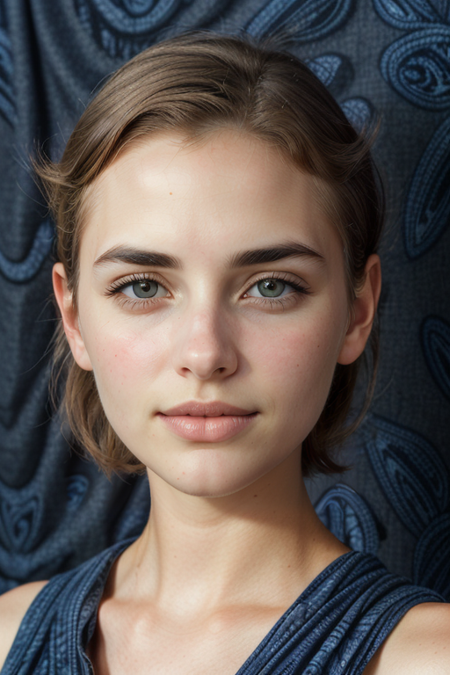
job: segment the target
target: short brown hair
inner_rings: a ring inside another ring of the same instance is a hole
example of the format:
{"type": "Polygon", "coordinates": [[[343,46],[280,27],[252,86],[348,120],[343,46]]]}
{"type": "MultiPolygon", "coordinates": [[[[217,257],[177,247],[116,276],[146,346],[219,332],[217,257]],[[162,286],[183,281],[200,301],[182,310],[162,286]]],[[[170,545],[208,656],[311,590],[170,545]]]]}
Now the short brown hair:
{"type": "MultiPolygon", "coordinates": [[[[183,131],[190,138],[200,137],[210,131],[228,126],[240,129],[278,148],[298,168],[315,177],[320,203],[340,234],[343,241],[349,299],[353,299],[364,279],[364,268],[369,255],[377,250],[384,214],[382,189],[370,155],[368,141],[355,131],[332,96],[309,68],[291,54],[238,37],[196,32],[181,35],[151,47],[128,62],[113,75],[87,107],[70,137],[60,163],[41,162],[36,166],[57,225],[57,257],[64,265],[76,307],[79,266],[78,258],[83,224],[82,207],[87,188],[109,165],[124,146],[138,138],[163,130],[183,131]]],[[[66,376],[63,404],[75,439],[91,454],[106,473],[141,471],[145,469],[116,435],[103,411],[92,372],[83,370],[74,362],[61,323],[55,335],[55,371],[66,376]]],[[[354,430],[367,409],[372,394],[378,356],[377,330],[371,334],[372,371],[362,411],[354,423],[346,424],[361,358],[349,365],[337,365],[326,405],[316,425],[303,443],[302,464],[304,476],[315,472],[327,473],[345,470],[331,458],[331,450],[340,444],[354,430]]]]}

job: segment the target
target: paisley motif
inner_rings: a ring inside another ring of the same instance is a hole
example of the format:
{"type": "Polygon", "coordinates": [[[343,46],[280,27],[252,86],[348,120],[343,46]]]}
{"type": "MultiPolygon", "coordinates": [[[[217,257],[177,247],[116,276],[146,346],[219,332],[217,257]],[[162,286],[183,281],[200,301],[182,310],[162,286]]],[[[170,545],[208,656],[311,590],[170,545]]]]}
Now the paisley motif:
{"type": "Polygon", "coordinates": [[[342,65],[342,59],[339,55],[333,54],[327,54],[314,58],[316,59],[305,60],[305,63],[308,67],[324,85],[328,87],[334,80],[339,69],[342,65]]]}
{"type": "Polygon", "coordinates": [[[228,0],[215,0],[215,2],[188,0],[74,0],[75,8],[80,22],[83,27],[109,56],[114,59],[128,60],[148,47],[163,36],[167,37],[183,30],[211,27],[216,19],[220,25],[223,20],[223,12],[229,4],[228,0]],[[190,4],[194,5],[191,11],[190,4]]]}
{"type": "Polygon", "coordinates": [[[369,101],[361,97],[356,97],[343,101],[340,105],[348,120],[357,132],[360,133],[365,129],[369,127],[373,116],[373,108],[369,101]]]}
{"type": "Polygon", "coordinates": [[[442,594],[446,599],[450,601],[450,568],[448,554],[450,547],[450,514],[446,513],[439,516],[431,522],[417,543],[413,561],[413,577],[414,583],[428,587],[442,594]]]}
{"type": "Polygon", "coordinates": [[[74,474],[68,478],[66,490],[67,494],[67,511],[72,512],[76,511],[84,500],[89,484],[89,482],[86,476],[79,474],[74,474]]]}
{"type": "Polygon", "coordinates": [[[54,234],[54,229],[47,219],[40,226],[37,232],[30,251],[24,260],[20,262],[14,262],[10,260],[0,251],[0,272],[9,280],[15,282],[22,282],[31,280],[39,270],[43,262],[51,250],[54,234]]]}
{"type": "Polygon", "coordinates": [[[447,398],[450,399],[450,325],[438,317],[430,316],[423,321],[421,332],[422,347],[427,365],[436,383],[447,398]]]}
{"type": "Polygon", "coordinates": [[[403,524],[414,536],[419,537],[429,524],[448,507],[449,495],[449,473],[437,450],[426,440],[418,434],[377,416],[372,416],[373,437],[368,439],[366,449],[372,468],[386,498],[403,524]]]}
{"type": "Polygon", "coordinates": [[[345,56],[331,53],[321,55],[312,59],[306,59],[303,61],[316,76],[330,91],[335,97],[339,96],[343,89],[349,85],[353,79],[354,75],[352,64],[345,56]]]}
{"type": "Polygon", "coordinates": [[[434,111],[444,110],[450,107],[450,26],[431,26],[422,30],[403,36],[387,48],[382,57],[380,67],[383,77],[404,98],[419,107],[434,111]]]}
{"type": "Polygon", "coordinates": [[[11,47],[9,37],[6,31],[0,25],[0,113],[9,124],[13,125],[15,117],[15,107],[13,85],[13,67],[11,47]]]}
{"type": "Polygon", "coordinates": [[[432,0],[373,0],[375,9],[381,18],[387,23],[398,29],[407,30],[411,30],[422,28],[429,23],[450,23],[450,5],[446,2],[432,2],[432,0]]]}
{"type": "Polygon", "coordinates": [[[448,117],[435,132],[416,168],[408,191],[403,220],[405,249],[409,258],[414,259],[424,254],[438,239],[450,220],[450,191],[448,187],[450,183],[450,117],[448,117]]]}
{"type": "Polygon", "coordinates": [[[79,15],[83,16],[87,14],[86,6],[91,5],[111,28],[120,33],[134,35],[156,30],[167,22],[177,10],[183,0],[77,0],[78,10],[79,15]]]}
{"type": "Polygon", "coordinates": [[[337,483],[322,495],[315,506],[316,513],[327,528],[341,541],[353,549],[363,552],[376,554],[379,546],[379,535],[375,519],[370,508],[364,499],[350,487],[341,483],[337,483]]]}
{"type": "Polygon", "coordinates": [[[323,38],[337,30],[346,20],[353,4],[352,0],[270,0],[245,27],[247,33],[258,37],[279,32],[284,35],[286,34],[298,41],[310,41],[323,38]]]}
{"type": "Polygon", "coordinates": [[[37,533],[39,529],[42,518],[43,512],[41,501],[37,493],[32,492],[28,489],[22,491],[6,488],[6,486],[1,486],[0,521],[0,525],[2,537],[8,544],[9,551],[25,553],[33,549],[36,543],[37,533]]]}

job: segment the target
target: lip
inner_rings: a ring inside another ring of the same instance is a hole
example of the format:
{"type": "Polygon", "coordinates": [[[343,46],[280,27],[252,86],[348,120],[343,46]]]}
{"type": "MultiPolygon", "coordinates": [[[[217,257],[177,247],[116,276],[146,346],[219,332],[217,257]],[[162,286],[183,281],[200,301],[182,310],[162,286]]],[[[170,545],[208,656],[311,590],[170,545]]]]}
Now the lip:
{"type": "Polygon", "coordinates": [[[228,440],[248,427],[259,413],[216,401],[208,403],[190,401],[157,414],[164,425],[178,436],[194,442],[216,442],[228,440]]]}
{"type": "Polygon", "coordinates": [[[168,416],[186,416],[188,415],[198,417],[218,417],[222,415],[231,415],[236,416],[249,415],[255,413],[255,410],[249,410],[230,405],[220,401],[207,402],[189,401],[161,412],[161,414],[168,416]]]}

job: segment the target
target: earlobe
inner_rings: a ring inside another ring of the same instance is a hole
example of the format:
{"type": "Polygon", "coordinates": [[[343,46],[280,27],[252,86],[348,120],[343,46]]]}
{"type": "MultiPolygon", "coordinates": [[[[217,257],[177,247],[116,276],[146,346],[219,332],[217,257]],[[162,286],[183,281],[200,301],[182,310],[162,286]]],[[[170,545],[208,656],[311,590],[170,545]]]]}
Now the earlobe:
{"type": "Polygon", "coordinates": [[[375,316],[381,290],[381,266],[379,256],[373,253],[369,258],[366,264],[364,284],[353,303],[352,319],[345,336],[337,362],[343,365],[348,365],[354,362],[363,352],[371,331],[375,316]]]}
{"type": "Polygon", "coordinates": [[[60,311],[64,329],[71,350],[77,364],[84,370],[93,370],[92,365],[80,330],[77,312],[74,306],[72,293],[67,286],[67,276],[64,267],[62,263],[56,263],[53,268],[52,278],[53,282],[53,287],[57,303],[60,311]]]}

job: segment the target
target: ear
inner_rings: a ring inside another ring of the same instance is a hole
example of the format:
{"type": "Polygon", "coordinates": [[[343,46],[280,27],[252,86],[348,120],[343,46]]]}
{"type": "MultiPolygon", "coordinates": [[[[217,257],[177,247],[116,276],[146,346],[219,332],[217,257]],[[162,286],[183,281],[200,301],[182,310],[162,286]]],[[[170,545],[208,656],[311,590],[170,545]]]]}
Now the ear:
{"type": "Polygon", "coordinates": [[[343,365],[348,365],[354,362],[363,352],[371,331],[376,312],[381,289],[381,266],[379,256],[373,253],[368,259],[365,269],[365,279],[364,284],[353,303],[352,310],[352,318],[343,342],[337,362],[343,365]]]}
{"type": "Polygon", "coordinates": [[[66,272],[62,263],[56,263],[53,268],[52,278],[53,280],[53,287],[57,303],[59,307],[66,336],[76,363],[84,370],[93,370],[80,329],[77,312],[74,306],[72,292],[68,289],[66,272]]]}

